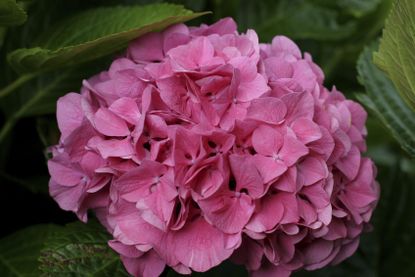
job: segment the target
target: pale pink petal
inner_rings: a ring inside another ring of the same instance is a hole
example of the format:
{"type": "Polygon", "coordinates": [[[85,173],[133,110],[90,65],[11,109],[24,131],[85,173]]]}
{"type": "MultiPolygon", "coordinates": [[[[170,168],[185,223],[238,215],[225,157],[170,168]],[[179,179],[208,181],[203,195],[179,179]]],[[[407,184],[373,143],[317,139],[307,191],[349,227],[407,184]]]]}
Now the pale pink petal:
{"type": "Polygon", "coordinates": [[[290,54],[294,56],[295,58],[300,59],[301,57],[301,52],[297,45],[291,40],[288,38],[284,36],[277,36],[273,38],[272,43],[272,51],[277,55],[281,53],[284,54],[290,54]]]}
{"type": "Polygon", "coordinates": [[[57,104],[57,109],[56,113],[59,130],[61,131],[61,140],[65,140],[73,131],[81,125],[84,116],[81,105],[81,98],[80,94],[76,93],[69,93],[64,96],[58,99],[57,104]]]}

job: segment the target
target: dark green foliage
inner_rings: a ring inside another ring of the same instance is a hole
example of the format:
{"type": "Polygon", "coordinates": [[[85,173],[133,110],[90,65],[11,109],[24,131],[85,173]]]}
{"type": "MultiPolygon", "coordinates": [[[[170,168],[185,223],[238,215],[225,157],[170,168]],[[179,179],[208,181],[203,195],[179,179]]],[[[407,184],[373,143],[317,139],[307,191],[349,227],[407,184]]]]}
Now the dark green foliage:
{"type": "MultiPolygon", "coordinates": [[[[79,91],[82,80],[107,68],[112,58],[132,40],[147,32],[160,30],[172,24],[193,19],[189,24],[212,23],[221,18],[231,16],[236,20],[242,33],[251,28],[256,30],[262,42],[270,42],[275,35],[287,35],[296,41],[303,50],[309,52],[325,72],[327,87],[334,85],[349,97],[355,97],[370,110],[368,122],[368,154],[376,161],[379,171],[378,179],[382,189],[381,199],[373,220],[373,232],[364,235],[359,249],[355,255],[340,265],[312,272],[298,271],[293,276],[350,277],[415,276],[415,185],[415,166],[412,158],[415,154],[415,112],[406,104],[413,102],[415,76],[414,71],[414,1],[409,0],[197,0],[152,1],[148,0],[76,0],[66,1],[44,0],[0,0],[0,183],[6,199],[12,187],[20,187],[33,197],[41,195],[38,200],[22,199],[18,193],[3,203],[2,209],[13,217],[13,209],[25,205],[36,205],[48,199],[48,174],[45,168],[46,146],[57,143],[59,135],[54,114],[57,99],[70,91],[79,91]],[[381,35],[385,20],[393,5],[394,9],[389,18],[374,63],[372,58],[377,46],[371,46],[381,35]],[[34,148],[21,147],[22,142],[34,148]],[[136,5],[153,4],[147,8],[136,5]],[[212,12],[201,17],[206,10],[212,12]],[[379,65],[385,73],[374,65],[379,65]]],[[[111,236],[96,221],[87,224],[75,223],[65,226],[49,224],[37,225],[9,234],[0,240],[0,276],[127,276],[118,256],[106,245],[111,236]]],[[[227,262],[205,273],[198,273],[193,276],[248,276],[244,269],[227,262]]],[[[52,212],[48,222],[64,222],[52,212]]],[[[166,276],[178,276],[171,269],[166,276]]]]}

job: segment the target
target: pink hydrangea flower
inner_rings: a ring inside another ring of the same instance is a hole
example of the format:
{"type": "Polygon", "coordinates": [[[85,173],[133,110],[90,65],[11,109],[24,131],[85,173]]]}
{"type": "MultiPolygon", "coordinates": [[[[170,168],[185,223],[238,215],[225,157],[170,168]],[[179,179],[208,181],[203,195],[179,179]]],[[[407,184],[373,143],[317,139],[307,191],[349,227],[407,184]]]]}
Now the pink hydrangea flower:
{"type": "Polygon", "coordinates": [[[358,246],[360,235],[367,226],[379,196],[379,189],[375,180],[376,170],[371,160],[361,156],[365,149],[366,113],[358,103],[348,100],[334,88],[330,91],[323,86],[324,74],[307,53],[303,55],[294,42],[283,36],[276,36],[270,44],[260,44],[253,29],[239,35],[234,20],[227,18],[212,25],[189,28],[182,24],[173,26],[162,32],[144,35],[130,44],[125,55],[114,60],[109,69],[85,81],[80,93],[69,93],[58,100],[57,115],[61,136],[60,143],[52,148],[53,157],[48,163],[50,174],[50,192],[62,209],[75,212],[82,221],[87,221],[87,210],[93,210],[114,238],[108,244],[119,253],[128,272],[135,276],[158,277],[167,265],[182,274],[206,271],[228,259],[245,266],[252,276],[289,276],[293,271],[302,269],[312,270],[340,262],[353,254],[358,246]]]}

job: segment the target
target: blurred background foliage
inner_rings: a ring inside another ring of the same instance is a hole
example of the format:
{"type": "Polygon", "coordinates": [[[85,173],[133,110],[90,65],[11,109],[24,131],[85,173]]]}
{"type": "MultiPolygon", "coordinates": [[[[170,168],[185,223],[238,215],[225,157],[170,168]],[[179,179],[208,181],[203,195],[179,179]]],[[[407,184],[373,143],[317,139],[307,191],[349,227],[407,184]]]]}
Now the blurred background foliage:
{"type": "MultiPolygon", "coordinates": [[[[335,86],[350,98],[357,98],[372,110],[367,123],[368,133],[368,156],[374,159],[378,167],[378,180],[382,189],[381,199],[373,220],[373,232],[363,235],[361,245],[356,254],[341,265],[312,272],[297,272],[294,276],[415,276],[415,165],[407,153],[414,145],[400,137],[400,131],[394,133],[394,125],[388,126],[388,117],[386,112],[393,100],[381,102],[378,98],[396,92],[392,84],[381,71],[373,65],[371,56],[394,0],[181,0],[171,0],[167,2],[181,4],[192,11],[211,11],[212,13],[193,20],[188,24],[212,23],[221,18],[231,16],[237,21],[240,32],[250,28],[257,31],[262,42],[269,42],[277,34],[287,35],[298,43],[301,49],[310,53],[326,74],[326,87],[335,86]],[[358,59],[365,47],[370,46],[359,60],[359,79],[357,69],[358,59]],[[406,149],[402,143],[409,143],[406,149]]],[[[106,68],[114,54],[76,66],[66,67],[44,73],[32,72],[17,90],[0,96],[0,174],[2,222],[0,246],[0,261],[6,261],[16,268],[20,267],[19,261],[11,262],[7,258],[18,253],[8,253],[6,243],[25,244],[26,232],[11,234],[17,230],[34,224],[48,223],[63,224],[77,220],[72,214],[61,211],[47,193],[48,174],[45,161],[45,147],[58,142],[58,134],[54,115],[56,98],[70,91],[78,91],[82,80],[106,68]]],[[[4,88],[20,77],[6,60],[6,55],[16,49],[35,46],[39,37],[47,37],[52,26],[63,19],[85,10],[103,6],[145,4],[164,1],[128,0],[33,0],[18,1],[19,6],[28,13],[26,24],[15,26],[3,25],[2,4],[9,1],[0,0],[0,88],[4,88]]],[[[41,227],[30,227],[27,234],[34,233],[39,237],[49,238],[47,234],[54,233],[55,246],[45,252],[39,245],[20,251],[48,254],[55,247],[65,243],[65,232],[57,225],[40,225],[41,227]]],[[[45,267],[46,258],[35,260],[13,274],[0,262],[0,276],[37,276],[31,268],[45,267]]],[[[244,270],[227,263],[209,272],[194,276],[244,276],[244,270]]],[[[112,275],[90,272],[88,276],[121,276],[125,275],[115,259],[111,265],[112,275]]],[[[88,234],[95,230],[93,225],[92,229],[82,229],[84,235],[76,233],[71,237],[78,245],[88,241],[88,234]]],[[[413,110],[401,105],[403,110],[408,109],[403,119],[413,116],[413,110]]],[[[51,267],[49,274],[55,277],[59,269],[51,267]]],[[[97,248],[105,246],[105,233],[103,238],[97,248]]],[[[415,132],[409,127],[401,132],[415,132]]],[[[24,21],[26,17],[22,16],[17,20],[24,21]]],[[[167,276],[176,276],[170,271],[167,276]]]]}

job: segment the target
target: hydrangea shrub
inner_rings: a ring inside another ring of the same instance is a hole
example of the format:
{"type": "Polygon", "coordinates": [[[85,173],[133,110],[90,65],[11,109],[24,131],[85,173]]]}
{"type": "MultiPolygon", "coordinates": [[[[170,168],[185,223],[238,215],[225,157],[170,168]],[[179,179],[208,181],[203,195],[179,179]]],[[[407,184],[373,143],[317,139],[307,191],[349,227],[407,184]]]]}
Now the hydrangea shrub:
{"type": "Polygon", "coordinates": [[[183,275],[194,271],[204,272],[228,259],[245,266],[252,276],[287,276],[299,269],[312,270],[339,263],[354,253],[358,246],[360,234],[366,230],[379,196],[379,188],[375,180],[376,168],[371,160],[362,156],[366,149],[366,112],[358,103],[347,99],[335,88],[329,90],[323,86],[324,74],[308,53],[303,54],[293,41],[283,36],[276,36],[270,44],[261,44],[254,30],[239,34],[233,19],[227,18],[209,26],[189,27],[182,24],[175,25],[161,32],[144,35],[131,43],[125,53],[113,61],[109,69],[85,80],[80,93],[71,92],[59,99],[57,106],[57,116],[61,137],[58,145],[51,147],[53,158],[48,161],[50,176],[49,191],[62,209],[75,212],[81,221],[87,221],[87,213],[91,209],[114,238],[108,244],[119,253],[128,272],[135,276],[159,276],[167,265],[183,275]]]}

